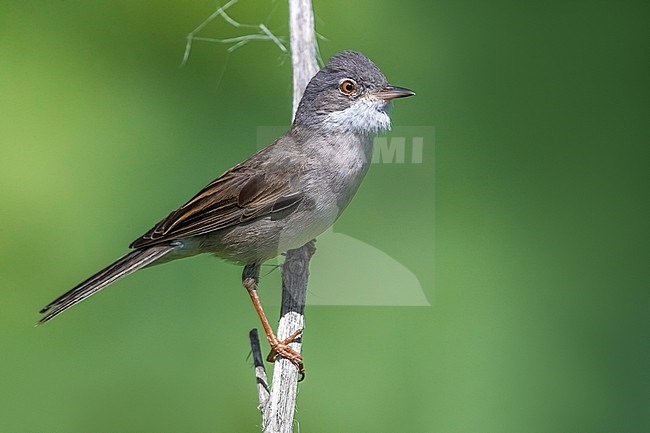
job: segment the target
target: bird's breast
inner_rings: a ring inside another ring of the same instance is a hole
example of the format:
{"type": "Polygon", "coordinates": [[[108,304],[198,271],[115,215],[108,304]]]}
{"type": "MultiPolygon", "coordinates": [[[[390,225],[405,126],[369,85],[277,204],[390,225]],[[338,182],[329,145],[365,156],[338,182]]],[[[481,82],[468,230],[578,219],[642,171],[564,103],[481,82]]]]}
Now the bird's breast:
{"type": "Polygon", "coordinates": [[[372,138],[359,137],[346,135],[330,137],[327,145],[322,147],[319,157],[319,168],[315,177],[320,181],[320,201],[325,202],[329,206],[333,207],[337,217],[341,214],[356,193],[370,165],[372,154],[372,138]]]}

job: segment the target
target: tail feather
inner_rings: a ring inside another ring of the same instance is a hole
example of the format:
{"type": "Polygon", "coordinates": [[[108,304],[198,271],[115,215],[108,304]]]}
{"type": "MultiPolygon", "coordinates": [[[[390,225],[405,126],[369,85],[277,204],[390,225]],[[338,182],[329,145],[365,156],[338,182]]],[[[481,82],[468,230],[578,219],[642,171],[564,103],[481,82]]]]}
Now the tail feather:
{"type": "Polygon", "coordinates": [[[96,274],[79,284],[50,303],[38,313],[46,315],[40,319],[38,323],[45,323],[62,312],[92,295],[119,279],[136,271],[152,263],[173,250],[174,246],[164,245],[160,245],[134,251],[119,259],[96,274]]]}

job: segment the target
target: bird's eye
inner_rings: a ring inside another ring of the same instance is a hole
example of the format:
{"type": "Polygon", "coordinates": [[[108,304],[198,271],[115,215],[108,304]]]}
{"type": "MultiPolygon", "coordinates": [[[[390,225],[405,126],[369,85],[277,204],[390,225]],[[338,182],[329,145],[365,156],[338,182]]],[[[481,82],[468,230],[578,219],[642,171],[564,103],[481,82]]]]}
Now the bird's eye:
{"type": "Polygon", "coordinates": [[[339,89],[343,94],[350,95],[354,94],[356,92],[357,88],[355,81],[350,79],[343,79],[339,84],[339,89]]]}

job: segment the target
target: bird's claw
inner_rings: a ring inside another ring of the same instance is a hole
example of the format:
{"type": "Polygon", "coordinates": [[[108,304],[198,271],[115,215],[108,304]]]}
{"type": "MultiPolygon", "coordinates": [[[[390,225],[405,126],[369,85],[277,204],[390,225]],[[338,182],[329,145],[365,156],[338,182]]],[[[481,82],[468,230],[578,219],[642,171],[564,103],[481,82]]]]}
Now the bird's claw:
{"type": "Polygon", "coordinates": [[[297,367],[301,377],[299,381],[303,380],[305,375],[304,366],[302,360],[302,355],[288,345],[295,340],[302,332],[301,328],[287,338],[283,340],[274,339],[269,341],[271,348],[271,350],[267,357],[267,362],[275,362],[279,356],[280,357],[287,359],[297,367]]]}

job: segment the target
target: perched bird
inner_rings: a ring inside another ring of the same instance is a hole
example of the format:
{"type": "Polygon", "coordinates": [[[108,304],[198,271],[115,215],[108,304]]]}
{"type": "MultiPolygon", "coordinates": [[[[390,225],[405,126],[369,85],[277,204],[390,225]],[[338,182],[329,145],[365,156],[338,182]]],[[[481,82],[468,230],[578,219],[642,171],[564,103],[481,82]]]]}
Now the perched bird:
{"type": "Polygon", "coordinates": [[[415,95],[411,90],[391,85],[374,63],[358,52],[346,51],[333,56],[325,67],[312,78],[306,88],[289,131],[245,161],[228,170],[209,184],[190,200],[165,218],[130,245],[132,251],[54,300],[40,311],[44,315],[38,323],[43,323],[123,277],[145,267],[201,253],[209,253],[226,260],[244,266],[242,281],[252,300],[265,329],[271,348],[271,357],[280,356],[288,358],[302,370],[301,356],[287,345],[300,333],[282,341],[277,339],[266,319],[256,292],[261,263],[291,249],[299,247],[319,235],[335,222],[355,194],[371,162],[373,137],[390,128],[389,108],[392,99],[415,95]]]}

